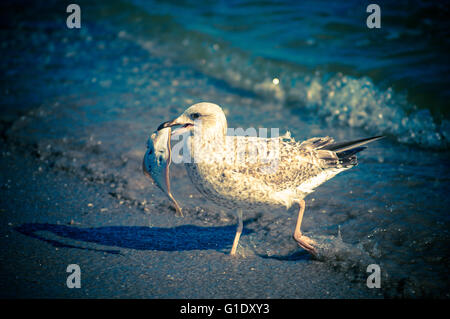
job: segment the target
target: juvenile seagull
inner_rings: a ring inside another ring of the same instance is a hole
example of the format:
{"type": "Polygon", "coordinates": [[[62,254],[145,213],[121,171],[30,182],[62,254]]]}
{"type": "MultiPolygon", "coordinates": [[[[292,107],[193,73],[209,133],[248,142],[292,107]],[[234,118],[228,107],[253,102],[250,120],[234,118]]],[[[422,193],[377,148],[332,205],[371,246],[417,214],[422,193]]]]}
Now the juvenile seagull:
{"type": "Polygon", "coordinates": [[[219,205],[237,211],[238,226],[230,254],[235,255],[239,239],[243,229],[242,210],[271,206],[284,206],[287,210],[296,202],[299,206],[298,215],[293,237],[299,246],[316,256],[315,241],[302,234],[300,229],[305,208],[304,197],[314,191],[315,188],[339,173],[357,165],[357,159],[355,154],[364,149],[361,145],[382,138],[378,136],[349,142],[337,143],[330,137],[318,137],[309,139],[301,143],[297,142],[288,135],[274,138],[268,138],[227,135],[227,121],[224,113],[218,105],[204,102],[192,105],[174,120],[162,123],[157,130],[177,126],[172,136],[190,132],[189,136],[184,141],[191,159],[184,164],[188,175],[195,186],[205,197],[219,205]]]}

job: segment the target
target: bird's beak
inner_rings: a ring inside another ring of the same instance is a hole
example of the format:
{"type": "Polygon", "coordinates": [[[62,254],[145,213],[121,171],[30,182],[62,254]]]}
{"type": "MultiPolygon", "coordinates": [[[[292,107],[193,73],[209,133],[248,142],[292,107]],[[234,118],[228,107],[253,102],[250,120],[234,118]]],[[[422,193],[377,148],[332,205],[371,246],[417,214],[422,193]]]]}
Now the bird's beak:
{"type": "Polygon", "coordinates": [[[178,135],[182,134],[190,130],[194,127],[194,122],[188,117],[183,114],[181,116],[173,120],[162,123],[157,129],[158,131],[165,128],[178,126],[177,127],[177,128],[172,131],[172,137],[178,135]]]}
{"type": "Polygon", "coordinates": [[[177,123],[175,123],[175,120],[172,120],[164,122],[162,124],[161,123],[157,129],[157,131],[159,131],[165,128],[171,127],[177,125],[177,123]]]}

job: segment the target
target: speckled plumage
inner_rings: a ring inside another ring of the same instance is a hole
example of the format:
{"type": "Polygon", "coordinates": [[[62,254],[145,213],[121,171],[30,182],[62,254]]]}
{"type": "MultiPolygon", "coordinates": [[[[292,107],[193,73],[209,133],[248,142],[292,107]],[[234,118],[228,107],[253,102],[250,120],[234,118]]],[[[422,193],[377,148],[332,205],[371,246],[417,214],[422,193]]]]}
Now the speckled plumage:
{"type": "Polygon", "coordinates": [[[355,161],[348,165],[342,164],[334,152],[320,149],[325,146],[333,143],[333,139],[328,137],[310,139],[302,143],[297,142],[292,138],[285,136],[277,138],[264,138],[237,136],[226,136],[222,139],[213,138],[209,139],[201,138],[199,143],[194,135],[189,142],[192,161],[185,164],[189,177],[198,190],[208,198],[220,205],[233,209],[240,208],[249,209],[267,205],[291,207],[292,204],[303,198],[321,184],[341,172],[355,165],[355,161]],[[272,155],[268,157],[264,154],[250,151],[259,149],[272,150],[272,155]]]}

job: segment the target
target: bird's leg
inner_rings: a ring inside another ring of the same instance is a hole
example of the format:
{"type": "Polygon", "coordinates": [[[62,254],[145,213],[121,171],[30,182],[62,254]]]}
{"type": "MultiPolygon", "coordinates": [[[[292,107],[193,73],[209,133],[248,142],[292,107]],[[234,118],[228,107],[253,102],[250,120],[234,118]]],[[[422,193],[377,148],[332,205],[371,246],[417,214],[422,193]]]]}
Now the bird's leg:
{"type": "Polygon", "coordinates": [[[312,245],[316,244],[315,243],[314,241],[306,236],[302,235],[300,228],[301,226],[303,215],[305,208],[305,200],[301,200],[297,203],[299,203],[299,209],[297,221],[293,237],[296,242],[304,249],[306,250],[310,253],[314,255],[318,255],[315,249],[312,245]]]}
{"type": "Polygon", "coordinates": [[[241,234],[243,229],[243,222],[242,209],[239,209],[237,212],[238,219],[238,223],[234,240],[233,245],[231,250],[230,255],[234,256],[236,253],[237,247],[239,240],[241,234]]]}

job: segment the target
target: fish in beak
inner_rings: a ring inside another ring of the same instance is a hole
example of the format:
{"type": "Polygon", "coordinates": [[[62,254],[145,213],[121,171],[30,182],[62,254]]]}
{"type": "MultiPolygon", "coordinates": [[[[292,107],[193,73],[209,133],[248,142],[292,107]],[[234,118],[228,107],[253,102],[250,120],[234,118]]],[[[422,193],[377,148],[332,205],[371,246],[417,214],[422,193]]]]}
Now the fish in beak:
{"type": "Polygon", "coordinates": [[[171,131],[171,126],[163,127],[160,126],[157,131],[152,134],[147,143],[147,149],[143,161],[143,171],[145,175],[153,179],[156,184],[169,198],[173,203],[175,207],[177,216],[183,217],[182,211],[176,200],[174,198],[171,192],[170,185],[170,178],[169,169],[171,162],[171,147],[170,143],[171,131]]]}

